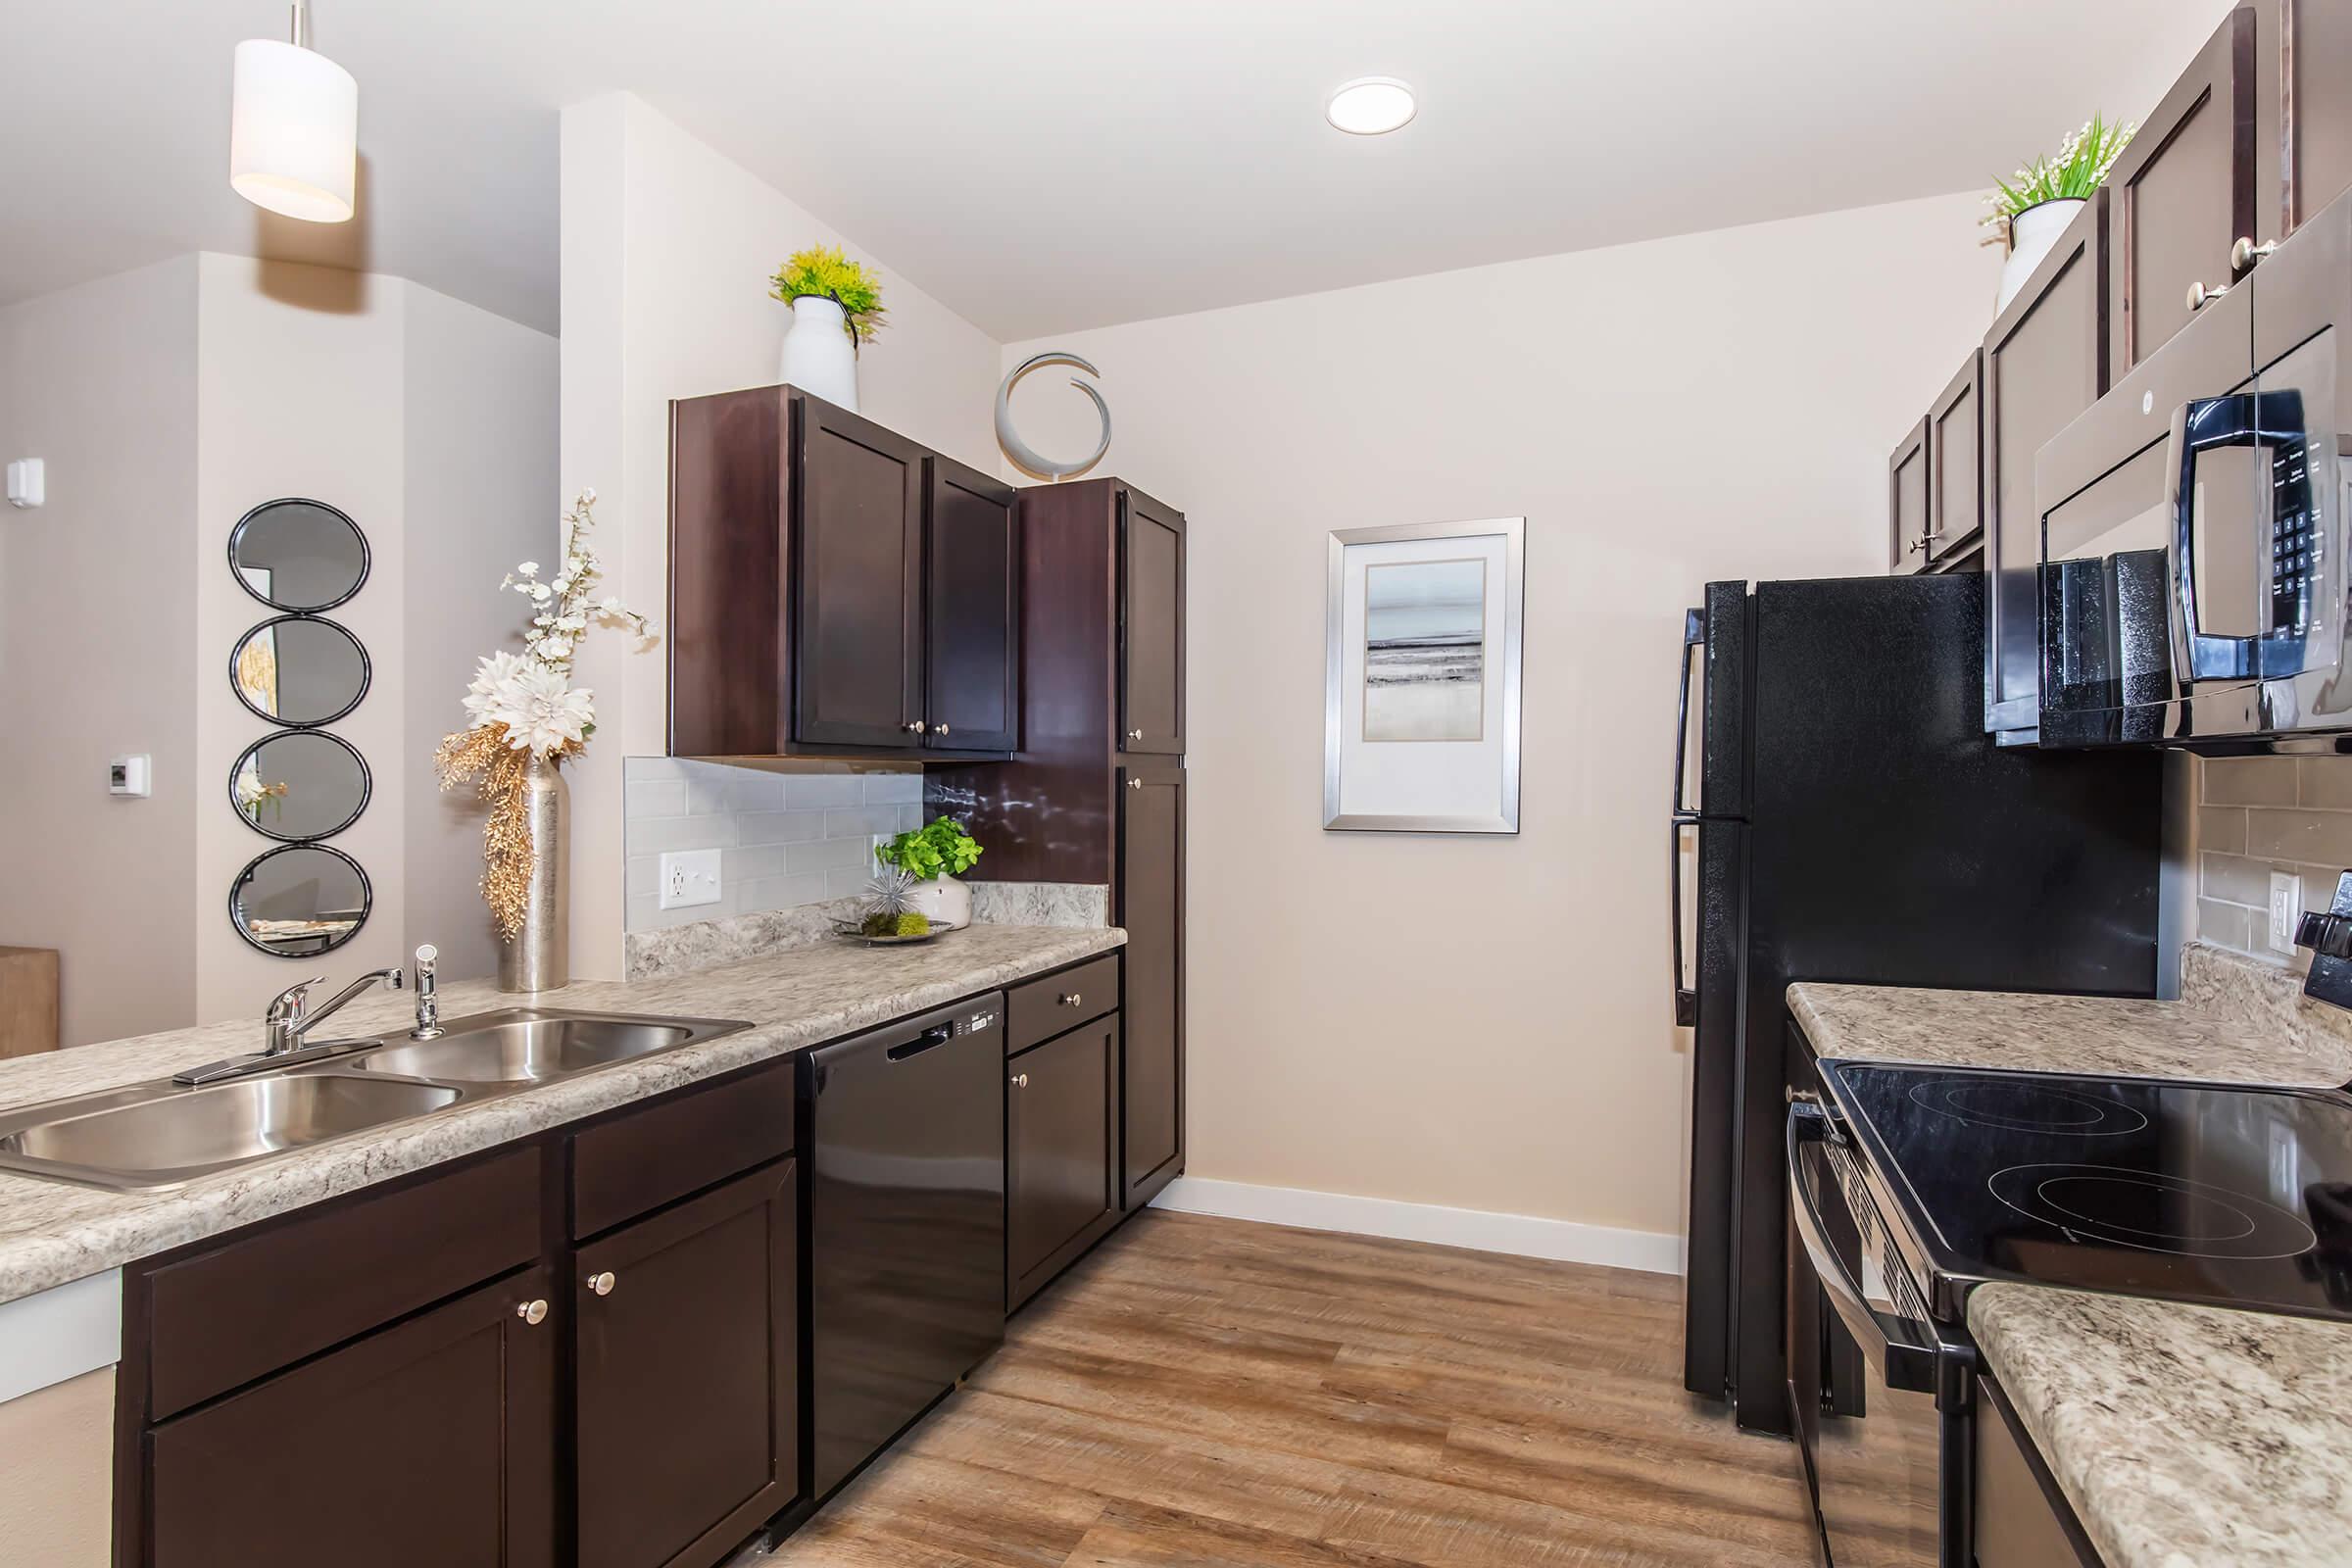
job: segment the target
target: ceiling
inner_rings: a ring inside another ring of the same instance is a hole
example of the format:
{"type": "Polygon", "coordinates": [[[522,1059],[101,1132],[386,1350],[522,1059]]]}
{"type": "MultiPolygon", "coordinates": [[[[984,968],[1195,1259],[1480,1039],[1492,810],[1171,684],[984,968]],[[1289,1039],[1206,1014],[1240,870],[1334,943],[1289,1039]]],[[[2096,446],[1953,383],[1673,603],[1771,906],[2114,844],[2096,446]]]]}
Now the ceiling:
{"type": "Polygon", "coordinates": [[[271,0],[115,0],[93,7],[10,0],[0,27],[0,304],[197,248],[339,262],[398,273],[542,328],[557,327],[558,109],[600,92],[630,87],[1002,341],[1492,262],[1979,187],[2090,114],[2143,114],[2227,10],[2226,0],[1689,0],[1669,5],[1565,0],[862,0],[847,6],[765,0],[315,0],[315,43],[362,83],[363,220],[326,229],[267,217],[227,191],[224,167],[231,47],[242,36],[283,36],[285,8],[271,0]],[[1348,138],[1321,121],[1328,89],[1361,74],[1403,76],[1420,91],[1419,118],[1389,138],[1348,138]]]}

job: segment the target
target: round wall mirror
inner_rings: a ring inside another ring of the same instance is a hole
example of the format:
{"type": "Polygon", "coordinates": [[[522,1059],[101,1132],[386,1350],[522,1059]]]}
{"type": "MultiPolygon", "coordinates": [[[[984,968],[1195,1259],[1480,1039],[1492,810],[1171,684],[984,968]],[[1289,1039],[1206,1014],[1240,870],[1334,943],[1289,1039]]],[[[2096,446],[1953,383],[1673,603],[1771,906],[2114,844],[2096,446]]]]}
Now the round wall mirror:
{"type": "Polygon", "coordinates": [[[262,952],[287,957],[306,957],[327,953],[350,941],[364,925],[371,908],[371,890],[364,871],[350,857],[321,845],[287,845],[269,850],[246,865],[233,884],[228,901],[229,916],[241,937],[262,952]]]}
{"type": "Polygon", "coordinates": [[[318,730],[289,730],[267,736],[246,750],[232,769],[229,784],[232,805],[254,829],[270,837],[299,844],[331,836],[350,826],[366,808],[372,784],[362,755],[340,738],[318,730]]]}
{"type": "Polygon", "coordinates": [[[367,653],[351,632],[332,621],[302,615],[281,615],[261,623],[244,635],[232,653],[230,675],[239,700],[256,714],[290,727],[314,727],[341,718],[358,706],[372,678],[367,653]]]}
{"type": "Polygon", "coordinates": [[[341,604],[356,595],[369,571],[369,553],[364,534],[346,514],[323,503],[303,499],[283,499],[263,504],[245,514],[233,528],[228,547],[231,565],[246,590],[261,602],[288,612],[316,612],[341,604]]]}

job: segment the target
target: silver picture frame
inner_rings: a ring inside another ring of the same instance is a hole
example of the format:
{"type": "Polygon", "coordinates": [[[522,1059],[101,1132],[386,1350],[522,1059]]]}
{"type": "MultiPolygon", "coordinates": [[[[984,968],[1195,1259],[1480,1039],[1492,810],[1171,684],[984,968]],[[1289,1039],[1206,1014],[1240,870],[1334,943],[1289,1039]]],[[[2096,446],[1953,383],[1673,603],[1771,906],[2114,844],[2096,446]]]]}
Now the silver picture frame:
{"type": "Polygon", "coordinates": [[[1508,517],[1432,524],[1405,524],[1331,531],[1328,549],[1324,829],[1334,831],[1467,834],[1514,834],[1519,831],[1525,517],[1508,517]],[[1500,809],[1494,813],[1393,814],[1346,810],[1347,694],[1350,648],[1346,644],[1349,549],[1361,546],[1498,537],[1503,541],[1502,625],[1498,636],[1485,627],[1485,669],[1498,674],[1501,691],[1499,730],[1500,809]]]}

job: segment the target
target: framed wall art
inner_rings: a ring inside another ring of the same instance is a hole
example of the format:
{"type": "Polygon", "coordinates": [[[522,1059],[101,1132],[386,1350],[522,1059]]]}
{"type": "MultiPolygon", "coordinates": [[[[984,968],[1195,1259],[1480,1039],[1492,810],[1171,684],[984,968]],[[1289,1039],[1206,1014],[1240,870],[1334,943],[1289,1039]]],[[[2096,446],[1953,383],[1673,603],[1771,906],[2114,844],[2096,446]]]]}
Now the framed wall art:
{"type": "Polygon", "coordinates": [[[1426,525],[1413,524],[1333,531],[1328,550],[1325,828],[1331,830],[1514,834],[1518,830],[1524,517],[1426,525]]]}

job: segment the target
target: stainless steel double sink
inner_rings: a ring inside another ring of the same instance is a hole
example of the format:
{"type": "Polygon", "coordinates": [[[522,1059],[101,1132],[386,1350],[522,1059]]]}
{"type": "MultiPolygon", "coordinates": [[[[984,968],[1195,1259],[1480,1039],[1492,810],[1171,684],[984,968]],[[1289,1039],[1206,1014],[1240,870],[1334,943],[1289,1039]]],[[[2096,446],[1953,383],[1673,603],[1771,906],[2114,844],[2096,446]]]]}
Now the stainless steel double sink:
{"type": "Polygon", "coordinates": [[[187,1088],[166,1079],[0,1112],[0,1169],[125,1191],[166,1188],[295,1149],[306,1148],[741,1031],[751,1025],[737,1021],[512,1007],[452,1020],[438,1038],[419,1042],[399,1034],[353,1042],[329,1061],[187,1088]]]}

